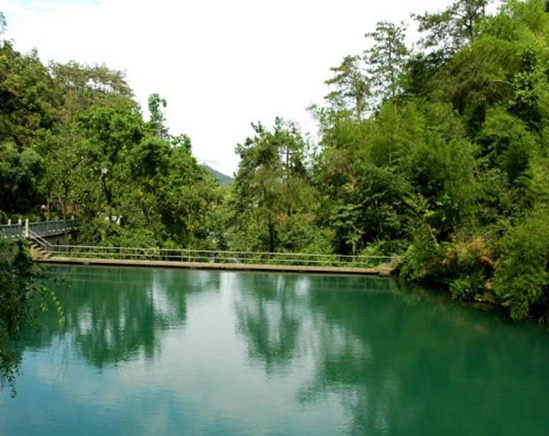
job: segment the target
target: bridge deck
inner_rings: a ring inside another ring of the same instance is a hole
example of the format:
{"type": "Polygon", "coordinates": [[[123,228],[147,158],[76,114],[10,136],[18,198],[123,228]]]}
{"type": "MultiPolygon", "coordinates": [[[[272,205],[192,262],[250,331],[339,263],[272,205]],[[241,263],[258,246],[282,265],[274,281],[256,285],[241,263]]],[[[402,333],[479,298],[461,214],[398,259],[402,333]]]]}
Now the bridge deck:
{"type": "Polygon", "coordinates": [[[62,264],[126,266],[151,267],[194,269],[221,270],[252,271],[281,272],[306,273],[331,274],[360,275],[391,275],[390,268],[379,267],[375,268],[358,268],[315,266],[275,265],[246,264],[234,263],[214,263],[147,260],[107,259],[62,257],[56,256],[48,259],[37,259],[38,262],[46,264],[62,264]]]}

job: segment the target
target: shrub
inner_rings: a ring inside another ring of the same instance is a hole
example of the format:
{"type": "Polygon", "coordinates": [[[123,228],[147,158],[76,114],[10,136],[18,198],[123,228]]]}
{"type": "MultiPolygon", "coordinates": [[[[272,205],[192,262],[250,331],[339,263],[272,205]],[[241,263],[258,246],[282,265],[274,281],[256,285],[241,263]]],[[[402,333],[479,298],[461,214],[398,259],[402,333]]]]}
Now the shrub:
{"type": "Polygon", "coordinates": [[[455,241],[451,243],[447,244],[446,254],[442,264],[453,298],[465,300],[473,300],[482,301],[491,300],[491,296],[487,292],[489,279],[492,275],[495,264],[493,252],[482,236],[474,236],[474,237],[455,241]]]}
{"type": "Polygon", "coordinates": [[[494,292],[503,306],[507,307],[513,319],[522,319],[532,315],[545,318],[549,315],[549,306],[547,302],[549,295],[549,274],[548,270],[549,250],[549,223],[547,219],[548,209],[544,208],[536,211],[519,223],[515,225],[503,240],[501,256],[497,264],[494,280],[494,292]]]}
{"type": "Polygon", "coordinates": [[[408,280],[415,281],[430,281],[439,275],[444,257],[442,246],[437,241],[430,226],[423,224],[413,232],[412,242],[407,250],[400,258],[397,266],[397,270],[400,276],[408,280]]]}

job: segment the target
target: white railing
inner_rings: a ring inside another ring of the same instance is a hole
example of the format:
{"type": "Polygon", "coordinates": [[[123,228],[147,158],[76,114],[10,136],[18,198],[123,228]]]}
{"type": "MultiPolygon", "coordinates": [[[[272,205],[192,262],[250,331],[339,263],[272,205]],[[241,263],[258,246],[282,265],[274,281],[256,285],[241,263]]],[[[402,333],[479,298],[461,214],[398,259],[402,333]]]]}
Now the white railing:
{"type": "Polygon", "coordinates": [[[76,258],[132,260],[150,260],[173,261],[195,263],[238,264],[281,265],[312,266],[330,266],[364,268],[372,268],[387,263],[392,263],[396,260],[396,256],[373,256],[296,253],[234,251],[210,250],[170,249],[131,247],[118,247],[58,245],[52,245],[44,241],[48,245],[44,245],[44,249],[52,255],[76,258]]]}
{"type": "Polygon", "coordinates": [[[27,237],[35,242],[41,246],[48,253],[53,251],[55,246],[50,243],[40,235],[36,233],[32,230],[28,229],[27,233],[27,237]]]}
{"type": "Polygon", "coordinates": [[[397,256],[342,255],[332,254],[298,253],[209,250],[175,249],[166,249],[158,248],[70,245],[53,245],[44,238],[48,236],[62,234],[66,231],[76,230],[77,226],[76,220],[72,219],[65,222],[60,220],[30,223],[29,222],[14,224],[0,225],[0,236],[10,238],[27,238],[31,239],[41,246],[45,252],[53,256],[60,256],[76,258],[104,259],[173,261],[193,263],[280,265],[307,266],[326,266],[356,268],[373,268],[383,264],[394,264],[397,256]]]}
{"type": "Polygon", "coordinates": [[[8,224],[0,224],[0,237],[9,238],[28,238],[31,231],[35,234],[44,237],[56,235],[61,235],[67,232],[71,232],[77,229],[77,222],[74,217],[69,220],[60,220],[29,222],[29,220],[24,220],[26,221],[19,220],[17,224],[13,224],[9,221],[8,224]]]}

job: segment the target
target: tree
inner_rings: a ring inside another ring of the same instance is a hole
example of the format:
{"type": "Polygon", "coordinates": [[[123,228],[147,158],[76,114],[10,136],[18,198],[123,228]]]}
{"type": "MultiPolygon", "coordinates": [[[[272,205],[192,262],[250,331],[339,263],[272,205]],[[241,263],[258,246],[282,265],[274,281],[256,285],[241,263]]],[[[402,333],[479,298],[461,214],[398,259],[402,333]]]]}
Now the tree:
{"type": "Polygon", "coordinates": [[[294,215],[302,215],[311,209],[314,195],[307,181],[307,169],[305,164],[307,145],[296,124],[277,118],[273,130],[269,131],[261,124],[252,124],[256,136],[247,139],[244,143],[237,146],[236,151],[242,160],[234,182],[235,193],[233,211],[235,217],[234,228],[237,247],[243,245],[251,249],[273,252],[281,248],[281,230],[289,220],[293,220],[294,215]]]}
{"type": "Polygon", "coordinates": [[[167,103],[165,99],[160,98],[159,94],[155,93],[149,96],[148,102],[148,106],[150,114],[150,118],[149,123],[151,129],[155,135],[165,139],[169,138],[168,130],[165,126],[165,119],[164,115],[161,110],[161,107],[166,107],[167,103]]]}
{"type": "Polygon", "coordinates": [[[90,188],[97,177],[90,177],[86,166],[90,162],[82,158],[86,142],[86,134],[83,130],[81,116],[89,111],[102,107],[111,108],[116,105],[125,105],[136,110],[137,106],[132,99],[132,92],[125,81],[123,73],[108,69],[104,66],[87,66],[72,61],[67,64],[51,63],[49,69],[56,88],[58,103],[58,121],[55,127],[42,137],[39,146],[39,150],[44,159],[43,165],[46,170],[42,182],[42,191],[47,194],[48,201],[57,205],[64,220],[78,208],[88,209],[92,207],[91,194],[94,190],[90,188]]]}
{"type": "Polygon", "coordinates": [[[126,82],[123,72],[109,69],[104,65],[98,65],[90,66],[72,61],[66,64],[52,63],[48,67],[62,97],[63,103],[62,112],[66,121],[77,113],[86,111],[95,106],[112,106],[115,102],[122,100],[133,103],[134,107],[138,106],[132,100],[133,92],[126,82]]]}
{"type": "Polygon", "coordinates": [[[375,31],[366,34],[366,37],[373,40],[373,46],[365,51],[365,59],[368,66],[367,68],[368,74],[371,79],[373,90],[380,102],[390,99],[394,99],[400,92],[404,73],[404,68],[409,55],[409,51],[405,43],[405,37],[406,27],[403,22],[397,25],[389,22],[377,22],[375,31]]]}
{"type": "Polygon", "coordinates": [[[476,38],[478,34],[478,25],[486,16],[486,9],[492,0],[457,0],[447,8],[441,11],[434,13],[414,14],[411,16],[419,22],[419,31],[428,33],[420,42],[425,49],[431,49],[440,53],[442,59],[446,60],[462,47],[476,38]]]}
{"type": "Polygon", "coordinates": [[[89,177],[100,181],[104,197],[108,206],[116,206],[115,189],[119,189],[124,185],[121,180],[122,174],[120,166],[124,164],[128,154],[133,147],[141,141],[144,136],[144,125],[140,114],[133,110],[132,106],[124,102],[114,104],[112,108],[101,107],[90,111],[80,116],[81,127],[86,139],[83,149],[83,158],[88,160],[89,177]]]}
{"type": "Polygon", "coordinates": [[[0,210],[12,212],[17,211],[27,211],[32,209],[33,205],[40,201],[41,197],[39,188],[38,179],[43,176],[44,171],[43,158],[33,149],[27,149],[19,152],[15,144],[8,142],[0,143],[0,210]]]}
{"type": "Polygon", "coordinates": [[[0,209],[10,213],[30,211],[41,199],[40,179],[43,175],[43,158],[39,149],[41,138],[56,126],[57,117],[55,88],[46,68],[41,64],[36,52],[32,52],[28,55],[22,55],[14,49],[8,41],[0,42],[0,179],[2,179],[0,189],[0,209]]]}
{"type": "Polygon", "coordinates": [[[334,110],[343,111],[347,111],[354,115],[359,121],[368,108],[368,98],[371,94],[370,89],[370,81],[365,74],[364,68],[361,64],[363,60],[357,56],[346,56],[338,67],[332,67],[331,70],[335,76],[325,82],[328,86],[336,88],[324,98],[333,106],[334,110]]]}
{"type": "Polygon", "coordinates": [[[532,315],[545,321],[549,320],[549,226],[547,222],[547,209],[539,208],[516,224],[504,238],[502,255],[498,262],[494,280],[494,289],[503,306],[508,308],[512,317],[516,319],[522,319],[532,315]]]}

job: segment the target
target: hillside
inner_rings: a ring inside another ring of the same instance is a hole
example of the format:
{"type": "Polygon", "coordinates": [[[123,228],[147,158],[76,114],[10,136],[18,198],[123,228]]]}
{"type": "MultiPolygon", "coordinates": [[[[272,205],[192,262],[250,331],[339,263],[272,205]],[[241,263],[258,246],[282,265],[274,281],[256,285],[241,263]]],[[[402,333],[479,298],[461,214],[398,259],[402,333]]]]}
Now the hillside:
{"type": "Polygon", "coordinates": [[[204,168],[205,168],[219,181],[220,185],[225,186],[231,183],[233,179],[229,176],[222,173],[216,170],[205,164],[203,164],[204,168]]]}

